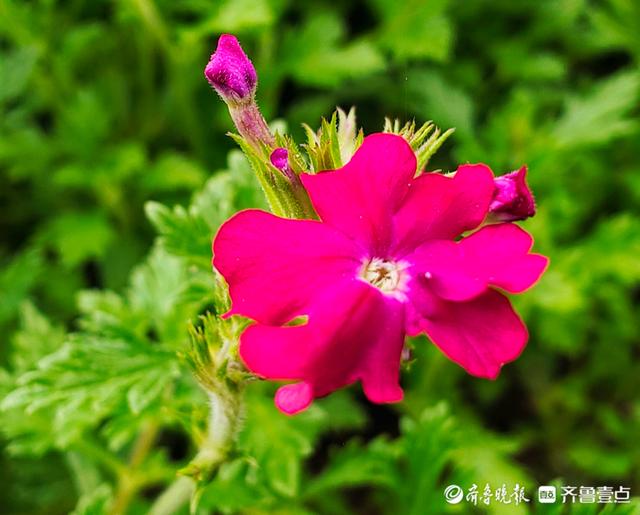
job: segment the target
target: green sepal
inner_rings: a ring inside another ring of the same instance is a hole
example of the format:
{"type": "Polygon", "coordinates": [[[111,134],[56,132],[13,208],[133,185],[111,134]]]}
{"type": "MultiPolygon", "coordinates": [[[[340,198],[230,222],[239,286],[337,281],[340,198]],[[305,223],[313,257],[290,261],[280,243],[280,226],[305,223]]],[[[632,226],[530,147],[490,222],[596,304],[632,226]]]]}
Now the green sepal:
{"type": "Polygon", "coordinates": [[[402,125],[399,119],[395,119],[385,118],[384,128],[383,132],[396,134],[404,138],[415,152],[417,160],[417,175],[421,174],[431,158],[454,131],[456,130],[452,127],[443,133],[440,128],[434,125],[432,121],[427,121],[416,130],[416,126],[415,119],[402,125]]]}
{"type": "Polygon", "coordinates": [[[354,107],[350,110],[348,114],[338,107],[329,120],[322,118],[319,131],[315,132],[307,125],[303,124],[307,139],[307,143],[303,145],[308,155],[312,174],[327,170],[334,170],[342,167],[349,161],[355,151],[361,143],[364,137],[362,131],[357,129],[354,107]]]}
{"type": "Polygon", "coordinates": [[[295,219],[303,219],[311,217],[310,204],[305,203],[305,199],[301,194],[296,195],[295,186],[284,176],[282,172],[273,166],[270,161],[269,150],[266,146],[261,145],[259,150],[249,144],[246,139],[236,134],[228,133],[232,138],[238,144],[248,160],[257,177],[266,198],[271,211],[278,216],[295,219]]]}

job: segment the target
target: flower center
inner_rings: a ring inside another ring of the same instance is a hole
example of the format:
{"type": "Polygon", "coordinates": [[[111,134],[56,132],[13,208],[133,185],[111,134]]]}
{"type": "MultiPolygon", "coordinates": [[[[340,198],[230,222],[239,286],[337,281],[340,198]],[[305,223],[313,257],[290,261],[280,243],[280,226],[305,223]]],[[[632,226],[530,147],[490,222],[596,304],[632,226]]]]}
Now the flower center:
{"type": "Polygon", "coordinates": [[[406,271],[407,263],[390,261],[385,259],[378,258],[374,258],[364,262],[361,274],[361,278],[384,293],[388,295],[404,297],[404,292],[408,277],[406,271]]]}

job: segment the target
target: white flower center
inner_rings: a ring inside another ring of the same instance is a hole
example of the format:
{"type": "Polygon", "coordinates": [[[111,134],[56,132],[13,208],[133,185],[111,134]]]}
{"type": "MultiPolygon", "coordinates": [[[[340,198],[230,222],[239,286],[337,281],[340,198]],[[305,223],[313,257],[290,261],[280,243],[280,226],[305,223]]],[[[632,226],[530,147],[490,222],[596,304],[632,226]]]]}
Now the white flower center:
{"type": "Polygon", "coordinates": [[[365,281],[380,290],[384,294],[396,297],[401,300],[405,298],[406,287],[408,280],[408,272],[407,274],[408,263],[400,261],[396,262],[380,258],[372,258],[364,261],[360,276],[365,281]]]}

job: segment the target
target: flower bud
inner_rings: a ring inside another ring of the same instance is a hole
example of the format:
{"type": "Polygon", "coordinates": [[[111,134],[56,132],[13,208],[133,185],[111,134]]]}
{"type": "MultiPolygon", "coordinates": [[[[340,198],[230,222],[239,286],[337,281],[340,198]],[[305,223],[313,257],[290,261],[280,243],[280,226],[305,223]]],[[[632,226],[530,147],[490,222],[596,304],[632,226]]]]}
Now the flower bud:
{"type": "Polygon", "coordinates": [[[283,147],[278,147],[271,152],[269,159],[272,165],[281,172],[283,176],[287,179],[291,187],[291,190],[296,201],[307,216],[312,218],[316,216],[307,193],[299,177],[292,168],[289,161],[289,153],[287,149],[283,147]]]}
{"type": "Polygon", "coordinates": [[[302,188],[299,178],[292,170],[289,164],[289,154],[287,149],[283,147],[279,147],[272,151],[269,158],[272,165],[282,173],[287,178],[294,188],[302,188]]]}
{"type": "Polygon", "coordinates": [[[273,148],[275,141],[255,101],[255,94],[257,82],[257,74],[251,62],[240,46],[236,37],[232,35],[224,34],[219,38],[217,48],[206,67],[204,74],[207,79],[227,105],[233,121],[241,136],[254,148],[259,150],[262,144],[273,148]]]}
{"type": "Polygon", "coordinates": [[[287,171],[288,167],[288,152],[286,148],[279,147],[272,152],[270,156],[270,161],[273,166],[283,172],[283,173],[287,171]]]}
{"type": "Polygon", "coordinates": [[[535,204],[533,196],[527,184],[526,179],[527,168],[524,166],[518,170],[493,179],[496,189],[489,210],[494,220],[505,222],[523,220],[535,214],[535,204]]]}
{"type": "Polygon", "coordinates": [[[206,78],[226,103],[231,104],[236,104],[251,101],[256,90],[257,76],[254,66],[242,49],[236,37],[232,35],[224,34],[219,38],[217,47],[204,71],[206,78]]]}

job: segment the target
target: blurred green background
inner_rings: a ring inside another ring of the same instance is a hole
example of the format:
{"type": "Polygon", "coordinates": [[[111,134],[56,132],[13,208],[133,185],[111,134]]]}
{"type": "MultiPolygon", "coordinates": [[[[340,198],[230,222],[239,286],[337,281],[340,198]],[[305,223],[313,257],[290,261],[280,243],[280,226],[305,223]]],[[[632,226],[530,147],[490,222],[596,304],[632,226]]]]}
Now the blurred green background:
{"type": "MultiPolygon", "coordinates": [[[[302,121],[315,126],[336,107],[357,106],[358,119],[367,132],[380,131],[384,115],[427,121],[458,129],[430,165],[448,170],[463,162],[486,162],[499,174],[528,163],[539,212],[523,225],[535,235],[537,250],[551,256],[551,267],[538,286],[514,302],[530,327],[531,339],[525,354],[494,383],[471,378],[423,339],[415,341],[415,361],[403,377],[407,401],[395,406],[370,406],[355,387],[320,401],[300,417],[286,418],[272,407],[273,385],[250,384],[246,419],[236,455],[203,491],[200,513],[565,513],[560,505],[535,504],[537,484],[630,487],[634,496],[640,491],[640,147],[640,3],[636,0],[474,0],[392,1],[184,0],[0,0],[0,393],[0,510],[1,514],[146,513],[196,451],[206,417],[207,404],[180,355],[188,345],[187,324],[212,303],[213,278],[208,261],[211,237],[222,220],[239,208],[262,204],[247,165],[225,133],[233,128],[225,108],[201,74],[220,32],[236,33],[259,72],[258,100],[268,120],[282,119],[300,141],[302,121]],[[447,506],[441,491],[447,484],[526,487],[529,505],[447,506]]],[[[571,513],[597,513],[599,505],[577,505],[571,513]]],[[[605,512],[640,513],[632,503],[605,512]]]]}

